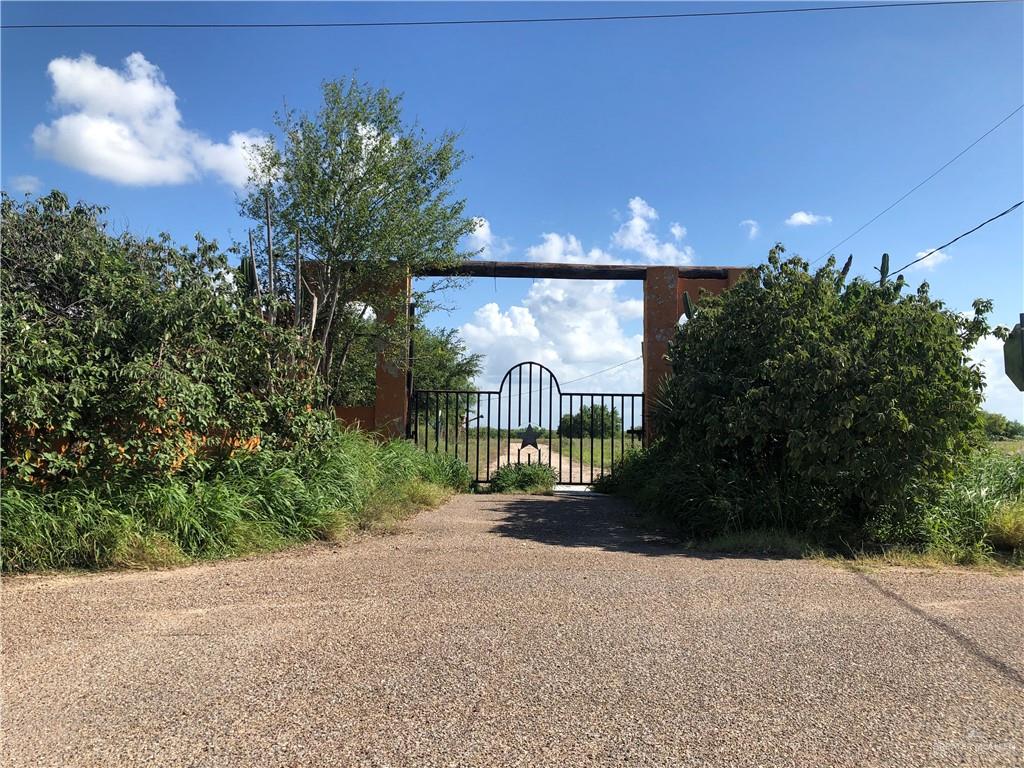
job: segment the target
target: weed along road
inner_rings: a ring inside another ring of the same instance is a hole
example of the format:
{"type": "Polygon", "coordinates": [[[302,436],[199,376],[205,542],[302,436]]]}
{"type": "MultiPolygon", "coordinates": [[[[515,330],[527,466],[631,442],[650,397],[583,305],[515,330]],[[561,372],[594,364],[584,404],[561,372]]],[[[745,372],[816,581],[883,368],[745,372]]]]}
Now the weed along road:
{"type": "Polygon", "coordinates": [[[704,766],[1012,766],[1024,763],[1024,582],[1019,574],[886,568],[866,573],[821,562],[690,554],[622,525],[620,501],[596,496],[517,497],[459,496],[439,510],[421,513],[396,535],[367,537],[342,545],[317,544],[271,556],[166,571],[11,578],[4,584],[4,766],[704,766]]]}

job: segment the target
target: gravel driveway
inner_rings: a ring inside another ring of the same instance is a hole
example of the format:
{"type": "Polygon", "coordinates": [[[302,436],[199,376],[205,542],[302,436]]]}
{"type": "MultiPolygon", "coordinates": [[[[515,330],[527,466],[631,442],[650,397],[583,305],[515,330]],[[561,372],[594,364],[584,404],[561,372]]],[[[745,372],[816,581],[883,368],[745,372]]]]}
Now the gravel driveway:
{"type": "Polygon", "coordinates": [[[1019,576],[892,569],[866,574],[814,562],[694,555],[621,527],[618,501],[599,497],[465,496],[409,522],[407,532],[338,546],[314,545],[274,556],[155,572],[7,579],[3,596],[3,765],[8,766],[350,766],[890,766],[1021,765],[1024,761],[1024,580],[1019,576]]]}

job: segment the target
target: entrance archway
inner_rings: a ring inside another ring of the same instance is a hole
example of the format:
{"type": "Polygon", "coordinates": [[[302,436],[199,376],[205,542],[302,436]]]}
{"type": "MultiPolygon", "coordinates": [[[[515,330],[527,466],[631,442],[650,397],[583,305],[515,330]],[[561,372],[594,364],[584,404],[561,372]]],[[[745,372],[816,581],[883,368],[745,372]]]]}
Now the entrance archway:
{"type": "MultiPolygon", "coordinates": [[[[645,440],[652,438],[658,428],[649,414],[661,383],[670,373],[667,352],[683,310],[683,296],[686,292],[695,303],[702,289],[716,295],[736,283],[746,267],[597,265],[557,263],[470,261],[453,267],[419,272],[414,277],[445,277],[643,281],[643,427],[645,440]]],[[[395,357],[381,351],[377,360],[375,404],[371,407],[335,409],[340,420],[378,432],[387,437],[400,437],[409,434],[413,384],[408,375],[408,355],[395,357]]],[[[411,298],[411,274],[397,275],[393,290],[411,298]]],[[[382,318],[383,322],[406,322],[407,318],[399,318],[393,313],[382,318]]]]}

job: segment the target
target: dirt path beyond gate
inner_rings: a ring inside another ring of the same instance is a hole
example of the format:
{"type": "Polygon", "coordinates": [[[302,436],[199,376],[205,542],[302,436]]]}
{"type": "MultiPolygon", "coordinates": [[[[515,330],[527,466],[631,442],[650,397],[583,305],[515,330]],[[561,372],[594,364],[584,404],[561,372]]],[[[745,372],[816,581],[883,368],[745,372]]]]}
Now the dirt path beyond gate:
{"type": "Polygon", "coordinates": [[[847,766],[1020,765],[1024,759],[1023,578],[972,572],[889,570],[864,574],[815,562],[700,556],[622,526],[623,510],[614,499],[581,495],[550,497],[464,496],[414,519],[402,535],[362,539],[345,546],[315,545],[273,556],[166,571],[7,579],[3,595],[3,765],[8,766],[847,766]]]}

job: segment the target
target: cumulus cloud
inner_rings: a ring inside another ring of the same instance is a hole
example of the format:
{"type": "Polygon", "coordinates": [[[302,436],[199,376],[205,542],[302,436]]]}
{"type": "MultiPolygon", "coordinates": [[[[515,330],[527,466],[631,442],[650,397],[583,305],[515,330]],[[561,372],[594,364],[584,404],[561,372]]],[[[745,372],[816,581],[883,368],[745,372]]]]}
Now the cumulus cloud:
{"type": "MultiPolygon", "coordinates": [[[[481,383],[488,387],[497,386],[505,372],[516,363],[531,360],[545,364],[554,371],[559,381],[569,381],[638,356],[642,336],[627,334],[619,320],[637,318],[642,312],[642,300],[624,299],[618,295],[619,284],[611,281],[598,283],[546,279],[535,282],[522,302],[503,311],[497,303],[489,303],[477,310],[472,320],[461,327],[460,332],[471,350],[486,352],[481,383]]],[[[634,361],[587,383],[608,391],[639,391],[641,385],[641,361],[634,361]]]]}
{"type": "MultiPolygon", "coordinates": [[[[658,219],[658,212],[641,197],[633,197],[629,202],[630,218],[619,227],[612,237],[612,244],[624,250],[639,253],[646,262],[654,264],[691,264],[694,257],[693,249],[687,245],[680,246],[673,243],[660,241],[652,230],[652,223],[658,219]]],[[[671,233],[677,241],[686,235],[686,229],[677,223],[672,225],[671,233]]]]}
{"type": "Polygon", "coordinates": [[[244,185],[248,174],[248,149],[263,138],[256,132],[232,132],[225,143],[214,142],[185,127],[176,105],[176,93],[167,85],[162,71],[136,51],[127,57],[120,71],[100,65],[92,55],[84,54],[75,59],[62,57],[50,61],[48,70],[54,89],[53,105],[66,113],[47,124],[37,125],[33,132],[34,146],[59,162],[94,176],[127,185],[142,186],[181,184],[193,181],[206,172],[234,186],[244,185]]]}
{"type": "Polygon", "coordinates": [[[985,386],[983,407],[987,410],[1001,414],[1018,421],[1024,421],[1024,393],[1020,392],[1005,374],[1004,364],[1003,341],[990,335],[981,339],[970,355],[972,362],[980,366],[985,376],[985,386]]]}
{"type": "MultiPolygon", "coordinates": [[[[943,251],[937,251],[926,258],[919,262],[907,268],[905,271],[909,272],[918,270],[931,271],[940,264],[950,260],[951,256],[943,251]]],[[[932,251],[932,249],[927,249],[916,253],[914,259],[918,259],[924,257],[932,251]]]]}
{"type": "MultiPolygon", "coordinates": [[[[609,392],[636,392],[642,388],[642,363],[638,360],[619,366],[640,355],[642,338],[637,321],[643,317],[643,300],[629,294],[626,284],[616,281],[543,280],[536,280],[523,300],[506,307],[494,301],[483,306],[459,329],[470,350],[485,354],[481,385],[495,388],[506,371],[519,362],[531,360],[547,365],[563,383],[617,365],[618,367],[587,380],[585,388],[609,392]]],[[[693,262],[693,249],[680,243],[687,235],[685,227],[674,221],[668,228],[673,241],[661,241],[653,228],[659,213],[640,196],[629,200],[629,217],[612,234],[610,250],[587,246],[571,233],[545,232],[538,242],[525,249],[524,255],[529,261],[588,264],[635,263],[682,264],[693,262]]],[[[494,239],[488,223],[479,220],[474,235],[481,248],[494,239]]]]}
{"type": "Polygon", "coordinates": [[[474,220],[475,230],[467,236],[467,247],[472,251],[479,251],[480,258],[487,259],[499,259],[511,252],[511,247],[507,240],[499,237],[494,234],[488,219],[477,216],[474,220]]]}
{"type": "Polygon", "coordinates": [[[562,235],[555,233],[543,233],[541,243],[527,248],[525,255],[530,261],[562,263],[582,263],[605,264],[612,263],[616,260],[608,253],[598,248],[585,250],[581,242],[573,234],[562,235]]]}
{"type": "Polygon", "coordinates": [[[15,193],[32,195],[39,191],[42,185],[41,179],[31,175],[18,175],[10,178],[8,187],[15,193]]]}
{"type": "Polygon", "coordinates": [[[747,219],[740,222],[739,226],[747,229],[747,237],[752,240],[756,238],[760,231],[759,223],[755,220],[751,219],[747,219]]]}
{"type": "Polygon", "coordinates": [[[820,215],[801,210],[793,213],[786,219],[785,224],[792,227],[807,226],[811,226],[819,224],[830,224],[832,221],[832,216],[820,215]]]}

